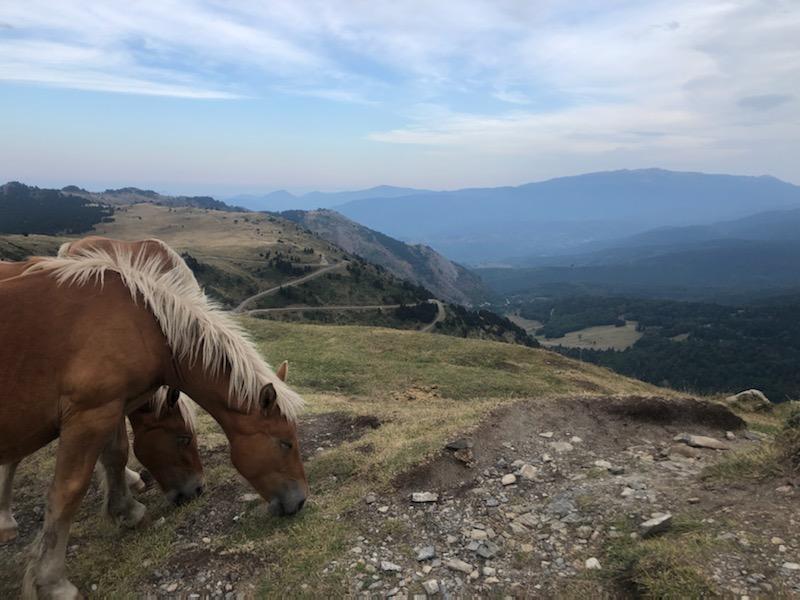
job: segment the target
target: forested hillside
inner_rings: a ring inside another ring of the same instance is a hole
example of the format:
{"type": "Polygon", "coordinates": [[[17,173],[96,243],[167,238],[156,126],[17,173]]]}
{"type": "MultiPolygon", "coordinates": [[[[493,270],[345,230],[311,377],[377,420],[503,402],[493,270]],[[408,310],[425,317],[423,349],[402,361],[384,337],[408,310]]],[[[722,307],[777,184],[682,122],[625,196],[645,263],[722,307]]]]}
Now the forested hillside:
{"type": "Polygon", "coordinates": [[[622,324],[626,321],[636,322],[642,337],[630,347],[622,351],[579,348],[555,347],[561,353],[608,367],[620,373],[653,383],[698,393],[726,393],[754,387],[764,390],[772,400],[781,401],[800,398],[800,296],[787,296],[758,304],[740,306],[614,297],[610,298],[588,297],[527,301],[514,307],[521,317],[543,323],[538,333],[550,338],[558,338],[568,332],[581,330],[592,326],[622,324]]]}
{"type": "Polygon", "coordinates": [[[96,224],[111,217],[113,209],[106,205],[51,189],[42,189],[25,185],[17,182],[10,182],[0,187],[0,233],[15,234],[75,234],[88,231],[96,224]]]}

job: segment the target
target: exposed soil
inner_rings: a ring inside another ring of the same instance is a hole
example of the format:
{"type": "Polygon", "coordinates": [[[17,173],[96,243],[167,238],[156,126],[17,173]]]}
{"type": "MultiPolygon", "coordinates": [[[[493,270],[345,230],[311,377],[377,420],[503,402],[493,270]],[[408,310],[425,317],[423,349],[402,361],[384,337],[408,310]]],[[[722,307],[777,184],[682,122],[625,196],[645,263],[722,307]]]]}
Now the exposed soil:
{"type": "Polygon", "coordinates": [[[299,426],[299,436],[304,460],[308,459],[321,449],[337,446],[345,442],[353,441],[363,436],[367,431],[379,428],[383,424],[377,417],[369,415],[353,416],[339,412],[332,412],[303,418],[299,426]]]}
{"type": "MultiPolygon", "coordinates": [[[[581,596],[573,582],[586,582],[585,560],[594,556],[604,560],[604,546],[616,535],[620,519],[639,524],[657,512],[693,518],[720,540],[704,572],[725,596],[775,597],[800,595],[800,572],[782,566],[800,559],[800,509],[796,489],[784,481],[712,483],[700,477],[702,469],[722,457],[726,451],[676,446],[673,437],[684,432],[725,440],[725,432],[740,429],[744,422],[723,407],[693,400],[628,397],[525,402],[498,411],[482,425],[459,442],[471,445],[468,465],[444,448],[438,458],[396,479],[394,493],[365,504],[357,520],[362,523],[361,535],[352,542],[352,588],[354,593],[423,593],[422,582],[435,580],[441,591],[454,597],[488,595],[526,597],[581,596]],[[409,501],[413,492],[437,492],[439,502],[417,503],[409,501]],[[433,560],[416,561],[418,550],[433,545],[437,556],[433,560]],[[464,573],[445,566],[450,559],[461,559],[471,570],[464,573]],[[536,473],[532,480],[520,476],[521,462],[532,466],[536,473]],[[477,554],[483,539],[493,543],[488,559],[477,554]],[[396,571],[381,570],[381,560],[401,567],[396,571]],[[516,482],[506,486],[499,479],[516,473],[516,482]],[[387,523],[394,535],[386,536],[387,523]],[[602,461],[611,463],[614,475],[602,461]]],[[[607,583],[592,588],[592,592],[628,597],[633,591],[607,583]]],[[[731,450],[760,442],[745,439],[741,432],[727,442],[731,450]]]]}

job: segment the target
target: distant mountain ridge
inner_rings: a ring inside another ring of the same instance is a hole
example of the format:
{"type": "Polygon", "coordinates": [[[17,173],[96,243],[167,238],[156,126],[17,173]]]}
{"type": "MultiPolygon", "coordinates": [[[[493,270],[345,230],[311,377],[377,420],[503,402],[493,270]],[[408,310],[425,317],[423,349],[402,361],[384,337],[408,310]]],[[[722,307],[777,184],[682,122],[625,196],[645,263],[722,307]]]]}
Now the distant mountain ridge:
{"type": "Polygon", "coordinates": [[[471,305],[487,298],[488,290],[478,276],[460,265],[452,262],[429,247],[422,245],[410,245],[363,226],[332,210],[323,209],[311,211],[283,211],[280,215],[315,233],[327,241],[353,254],[385,268],[394,275],[421,285],[430,290],[439,298],[456,304],[471,305]]]}
{"type": "Polygon", "coordinates": [[[453,259],[475,264],[528,254],[565,252],[590,242],[609,241],[661,226],[680,226],[740,218],[756,212],[800,207],[800,187],[767,176],[755,177],[666,171],[661,168],[592,173],[511,187],[479,188],[442,192],[424,192],[375,202],[371,199],[352,200],[335,210],[364,225],[405,241],[426,243],[453,259]]]}
{"type": "Polygon", "coordinates": [[[128,205],[142,203],[148,203],[171,207],[186,206],[225,211],[239,211],[241,207],[233,206],[209,196],[178,196],[164,195],[152,190],[144,190],[134,187],[127,187],[116,189],[107,189],[102,192],[92,192],[73,186],[66,186],[60,192],[73,196],[81,197],[91,201],[112,205],[128,205]]]}
{"type": "Polygon", "coordinates": [[[244,195],[232,196],[229,200],[251,210],[277,212],[288,210],[308,210],[329,208],[350,202],[367,199],[372,200],[410,196],[431,192],[427,190],[382,185],[362,190],[335,192],[322,192],[316,191],[305,194],[296,195],[284,190],[280,190],[264,195],[244,195]]]}

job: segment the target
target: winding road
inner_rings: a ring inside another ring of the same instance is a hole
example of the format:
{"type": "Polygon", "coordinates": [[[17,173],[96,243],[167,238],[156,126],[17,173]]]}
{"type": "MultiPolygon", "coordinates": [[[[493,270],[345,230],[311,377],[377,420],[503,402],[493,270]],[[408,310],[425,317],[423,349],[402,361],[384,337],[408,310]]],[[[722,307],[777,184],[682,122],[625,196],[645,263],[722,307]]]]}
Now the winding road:
{"type": "MultiPolygon", "coordinates": [[[[310,306],[288,307],[261,309],[254,309],[237,312],[250,316],[262,314],[294,312],[311,311],[349,311],[391,309],[399,308],[402,304],[394,304],[390,305],[355,305],[333,306],[310,306]]],[[[431,332],[437,324],[446,318],[446,310],[443,302],[436,299],[430,299],[423,302],[413,304],[408,306],[416,306],[426,303],[432,303],[437,305],[437,312],[436,316],[432,322],[422,327],[419,332],[424,333],[431,332]]]]}
{"type": "MultiPolygon", "coordinates": [[[[365,310],[398,309],[402,304],[382,305],[355,305],[333,306],[308,306],[255,309],[247,309],[247,307],[261,298],[277,293],[280,289],[304,284],[305,283],[332,271],[341,269],[349,265],[348,261],[343,261],[329,265],[323,254],[320,268],[312,273],[259,292],[246,298],[231,311],[235,314],[255,315],[264,314],[309,311],[358,311],[365,310]]],[[[437,314],[433,321],[421,328],[420,332],[431,332],[439,322],[444,321],[447,315],[444,303],[437,299],[429,299],[424,302],[436,304],[437,308],[437,314]]],[[[417,306],[424,303],[420,302],[410,306],[417,306]]]]}
{"type": "Polygon", "coordinates": [[[296,279],[257,293],[243,300],[238,306],[233,309],[232,313],[241,313],[246,312],[246,307],[261,298],[267,296],[277,293],[282,288],[300,285],[332,271],[344,268],[348,263],[346,260],[332,265],[325,266],[314,272],[296,279]]]}
{"type": "Polygon", "coordinates": [[[420,329],[420,332],[426,333],[432,331],[436,325],[438,323],[445,320],[447,315],[445,308],[444,303],[437,299],[428,299],[427,302],[436,304],[437,308],[437,314],[435,318],[432,322],[420,329]]]}

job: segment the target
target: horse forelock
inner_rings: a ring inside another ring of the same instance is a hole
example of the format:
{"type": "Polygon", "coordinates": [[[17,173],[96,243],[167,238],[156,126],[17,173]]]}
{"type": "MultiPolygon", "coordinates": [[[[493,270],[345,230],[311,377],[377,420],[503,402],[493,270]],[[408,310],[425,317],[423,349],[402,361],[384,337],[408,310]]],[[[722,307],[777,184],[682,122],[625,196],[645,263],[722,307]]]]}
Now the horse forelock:
{"type": "MultiPolygon", "coordinates": [[[[176,405],[182,418],[184,423],[193,434],[195,432],[196,422],[196,412],[194,404],[184,393],[180,392],[176,405]]],[[[167,386],[161,386],[153,395],[150,401],[150,405],[157,419],[161,419],[168,406],[167,402],[170,394],[170,388],[167,386]]]]}
{"type": "Polygon", "coordinates": [[[116,272],[130,292],[134,302],[141,298],[155,317],[175,357],[194,365],[198,362],[212,378],[227,369],[230,373],[228,395],[230,407],[249,413],[258,407],[260,392],[264,385],[271,383],[276,390],[278,408],[287,419],[295,421],[304,404],[303,398],[279,379],[260,354],[244,329],[215,302],[207,297],[182,259],[172,250],[163,255],[134,252],[122,245],[116,245],[113,253],[101,248],[82,248],[79,254],[49,258],[31,266],[24,272],[47,271],[62,285],[84,285],[94,280],[102,287],[106,272],[116,272]],[[172,255],[177,257],[182,268],[174,266],[172,255]]]}

